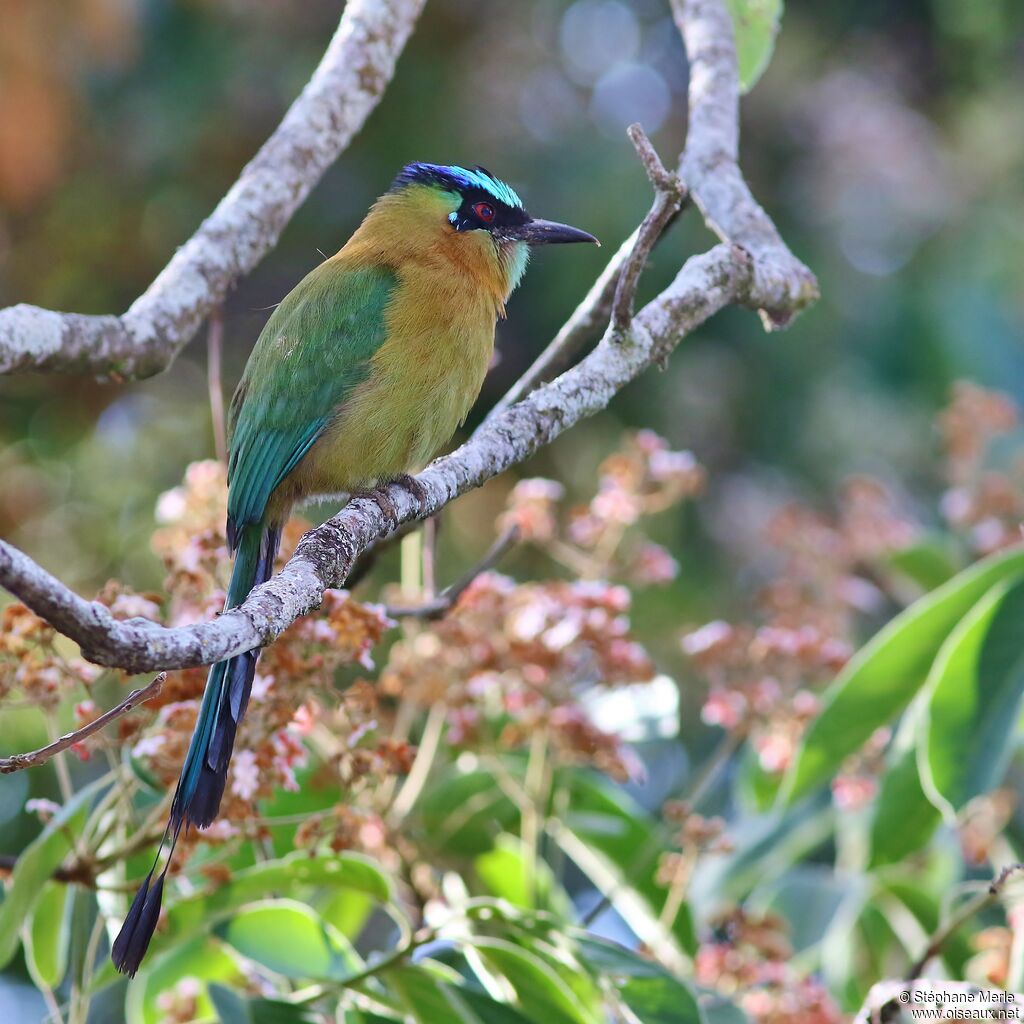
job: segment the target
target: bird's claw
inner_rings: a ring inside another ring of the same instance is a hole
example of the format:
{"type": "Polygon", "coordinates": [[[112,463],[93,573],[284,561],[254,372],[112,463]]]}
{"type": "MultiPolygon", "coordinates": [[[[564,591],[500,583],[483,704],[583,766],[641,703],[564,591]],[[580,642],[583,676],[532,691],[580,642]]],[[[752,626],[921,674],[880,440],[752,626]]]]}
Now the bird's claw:
{"type": "Polygon", "coordinates": [[[367,498],[377,504],[384,516],[391,521],[394,527],[398,527],[399,519],[398,510],[384,487],[374,487],[353,496],[367,498]]]}
{"type": "Polygon", "coordinates": [[[393,482],[403,487],[407,490],[421,503],[427,499],[428,493],[426,488],[416,477],[409,474],[399,474],[393,482]]]}
{"type": "Polygon", "coordinates": [[[411,493],[418,501],[423,502],[427,496],[427,490],[420,481],[408,474],[400,474],[388,482],[358,493],[352,496],[366,498],[376,503],[386,518],[390,520],[395,529],[400,525],[400,519],[397,507],[387,491],[387,487],[393,484],[403,487],[411,493]]]}

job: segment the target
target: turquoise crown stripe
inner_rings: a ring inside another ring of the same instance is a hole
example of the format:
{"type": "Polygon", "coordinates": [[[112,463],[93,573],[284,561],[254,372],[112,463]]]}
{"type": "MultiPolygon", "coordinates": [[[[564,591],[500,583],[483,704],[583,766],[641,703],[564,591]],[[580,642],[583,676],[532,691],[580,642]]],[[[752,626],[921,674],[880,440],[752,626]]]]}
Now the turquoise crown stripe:
{"type": "Polygon", "coordinates": [[[415,183],[428,184],[443,188],[456,190],[479,189],[486,192],[499,202],[509,207],[523,209],[523,203],[520,197],[510,186],[479,166],[471,169],[455,165],[440,165],[418,162],[407,165],[397,177],[392,187],[394,189],[415,183]]]}

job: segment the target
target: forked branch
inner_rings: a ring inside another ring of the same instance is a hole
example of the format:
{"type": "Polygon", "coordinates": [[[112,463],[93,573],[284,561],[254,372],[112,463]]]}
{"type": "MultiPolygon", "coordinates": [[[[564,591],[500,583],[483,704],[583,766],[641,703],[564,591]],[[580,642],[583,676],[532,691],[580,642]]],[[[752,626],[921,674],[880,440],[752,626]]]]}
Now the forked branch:
{"type": "Polygon", "coordinates": [[[84,600],[14,547],[0,541],[0,582],[56,628],[79,643],[87,659],[135,672],[209,664],[270,643],[296,619],[319,605],[325,589],[343,585],[360,554],[404,524],[432,517],[447,503],[525,459],[580,420],[605,408],[615,394],[652,364],[663,362],[678,343],[724,306],[735,303],[761,310],[769,326],[781,326],[818,296],[812,273],[791,254],[744,182],[736,164],[738,125],[736,57],[731,22],[722,0],[672,0],[690,56],[689,129],[678,177],[723,243],[687,260],[670,285],[638,312],[629,317],[635,285],[666,205],[682,199],[642,134],[634,140],[660,194],[675,197],[656,207],[631,239],[625,243],[559,337],[578,340],[618,306],[618,327],[607,330],[595,349],[560,377],[533,391],[536,373],[512,390],[516,400],[505,403],[456,451],[434,462],[418,476],[419,494],[396,484],[387,489],[396,513],[390,519],[373,500],[358,499],[304,537],[280,574],[251,593],[244,603],[210,622],[168,629],[146,620],[116,620],[104,606],[84,600]],[[624,268],[628,268],[617,303],[614,296],[624,268]]]}

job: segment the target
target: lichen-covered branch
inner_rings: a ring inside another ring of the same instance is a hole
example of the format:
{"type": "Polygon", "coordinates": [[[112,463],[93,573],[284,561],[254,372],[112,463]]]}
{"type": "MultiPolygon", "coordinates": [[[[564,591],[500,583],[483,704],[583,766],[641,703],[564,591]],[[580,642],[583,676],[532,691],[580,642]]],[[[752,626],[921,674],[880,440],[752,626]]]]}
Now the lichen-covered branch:
{"type": "MultiPolygon", "coordinates": [[[[0,582],[56,628],[78,642],[87,659],[137,672],[208,664],[269,643],[296,619],[318,605],[325,589],[342,586],[360,554],[405,523],[433,516],[447,503],[525,459],[579,421],[605,408],[615,394],[652,364],[663,362],[678,342],[731,302],[770,311],[773,323],[780,324],[812,301],[817,292],[812,274],[792,256],[735,171],[742,187],[723,198],[704,169],[706,154],[721,150],[721,140],[731,139],[734,159],[736,127],[736,60],[729,19],[720,0],[686,0],[677,5],[691,57],[690,128],[681,167],[694,166],[697,179],[681,181],[703,211],[713,211],[728,240],[687,260],[670,285],[637,313],[621,331],[607,330],[595,349],[569,371],[490,416],[465,445],[433,463],[418,476],[421,494],[394,483],[387,490],[396,514],[390,519],[372,499],[357,499],[302,539],[282,573],[254,591],[242,605],[209,622],[170,629],[145,620],[116,620],[104,606],[81,599],[12,546],[0,542],[0,582]]],[[[614,290],[607,281],[590,292],[595,304],[613,301],[614,290]]],[[[627,263],[635,242],[623,247],[619,268],[627,263]]],[[[587,309],[574,313],[577,323],[587,322],[587,309]]]]}
{"type": "MultiPolygon", "coordinates": [[[[686,44],[690,68],[688,138],[679,163],[678,176],[708,225],[722,240],[744,248],[755,258],[753,300],[767,330],[783,328],[798,312],[818,299],[818,287],[814,274],[789,251],[769,217],[752,196],[738,165],[739,125],[739,83],[730,15],[721,0],[671,0],[674,16],[686,44]]],[[[636,247],[640,228],[618,248],[591,290],[555,338],[496,407],[495,414],[523,397],[540,384],[565,369],[582,349],[599,335],[611,316],[617,284],[636,247]]],[[[671,221],[670,217],[648,219],[645,247],[648,251],[671,221]]],[[[669,193],[662,188],[655,197],[664,204],[669,193]]]]}
{"type": "Polygon", "coordinates": [[[639,227],[619,246],[584,298],[550,343],[522,376],[496,404],[488,418],[492,418],[523,398],[543,382],[565,369],[582,349],[600,337],[608,323],[620,274],[635,247],[639,233],[639,227]]]}
{"type": "Polygon", "coordinates": [[[270,138],[244,168],[235,184],[149,287],[123,315],[90,316],[52,311],[23,304],[0,310],[0,373],[31,371],[86,373],[114,379],[143,378],[165,369],[236,282],[251,271],[274,245],[301,203],[361,127],[382,96],[425,0],[348,0],[338,28],[314,74],[270,138]]]}
{"type": "Polygon", "coordinates": [[[580,364],[490,421],[457,451],[434,462],[418,476],[423,492],[422,499],[398,484],[387,488],[398,517],[389,520],[374,500],[354,499],[337,515],[305,536],[281,574],[254,591],[241,607],[226,612],[213,622],[169,629],[144,620],[116,620],[103,605],[82,600],[10,545],[0,541],[0,582],[56,628],[78,642],[86,659],[134,672],[208,664],[273,641],[294,620],[317,606],[325,589],[342,585],[359,554],[403,523],[432,516],[451,500],[522,461],[580,420],[604,408],[615,394],[654,361],[664,358],[686,334],[724,306],[749,296],[752,266],[741,250],[722,244],[687,261],[670,287],[637,314],[624,341],[614,343],[608,336],[580,364]]]}
{"type": "Polygon", "coordinates": [[[690,66],[688,139],[679,164],[679,173],[709,227],[723,240],[741,246],[752,256],[754,280],[748,302],[760,310],[766,329],[785,327],[795,314],[818,298],[816,277],[789,251],[770,218],[753,197],[739,169],[739,85],[730,14],[721,0],[671,0],[675,20],[684,40],[690,66]]]}
{"type": "Polygon", "coordinates": [[[640,277],[655,243],[681,208],[685,198],[685,190],[679,178],[666,170],[650,141],[639,124],[633,124],[627,131],[655,191],[655,198],[649,212],[641,224],[635,236],[636,240],[618,275],[611,311],[610,325],[613,334],[621,334],[626,331],[633,317],[636,292],[640,277]]]}

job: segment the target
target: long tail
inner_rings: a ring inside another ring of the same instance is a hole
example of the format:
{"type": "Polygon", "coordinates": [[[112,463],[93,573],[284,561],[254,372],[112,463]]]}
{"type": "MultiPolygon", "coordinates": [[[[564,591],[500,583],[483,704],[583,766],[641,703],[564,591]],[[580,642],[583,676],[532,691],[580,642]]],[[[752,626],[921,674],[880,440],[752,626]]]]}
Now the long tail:
{"type": "MultiPolygon", "coordinates": [[[[216,818],[224,791],[237,728],[247,708],[259,652],[258,648],[210,666],[202,703],[171,806],[169,820],[154,864],[137,892],[111,951],[114,967],[131,976],[135,974],[147,950],[159,916],[165,876],[182,826],[205,828],[216,818]],[[169,838],[170,843],[163,869],[153,882],[160,852],[169,838]]],[[[280,528],[258,524],[242,529],[224,609],[240,605],[251,590],[270,578],[280,539],[280,528]]]]}

